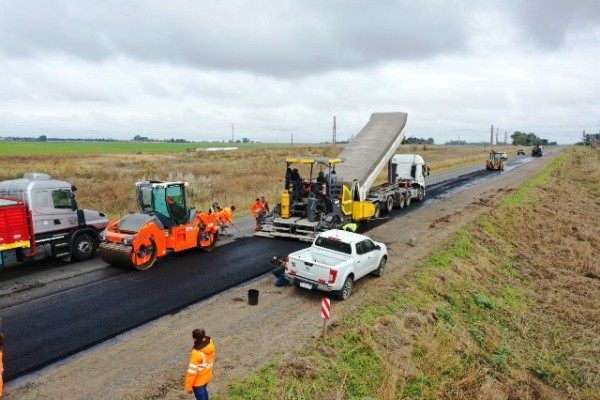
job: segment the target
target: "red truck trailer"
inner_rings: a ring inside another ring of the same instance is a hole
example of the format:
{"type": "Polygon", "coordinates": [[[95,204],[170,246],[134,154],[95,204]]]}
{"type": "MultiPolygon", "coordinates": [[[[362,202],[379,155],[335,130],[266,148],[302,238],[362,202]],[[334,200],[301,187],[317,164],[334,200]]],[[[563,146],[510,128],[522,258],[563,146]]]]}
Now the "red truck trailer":
{"type": "Polygon", "coordinates": [[[14,264],[17,260],[18,256],[23,250],[19,249],[27,249],[31,247],[34,242],[31,232],[31,218],[24,202],[19,200],[15,200],[0,198],[0,266],[14,264]]]}

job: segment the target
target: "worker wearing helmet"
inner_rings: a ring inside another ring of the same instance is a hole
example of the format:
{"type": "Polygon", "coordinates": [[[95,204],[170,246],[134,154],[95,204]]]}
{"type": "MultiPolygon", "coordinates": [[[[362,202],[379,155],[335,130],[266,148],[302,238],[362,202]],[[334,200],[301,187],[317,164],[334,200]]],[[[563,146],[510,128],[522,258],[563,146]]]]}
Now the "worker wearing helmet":
{"type": "Polygon", "coordinates": [[[278,256],[272,256],[271,262],[274,267],[272,270],[273,275],[277,278],[275,282],[275,286],[289,286],[290,282],[286,279],[284,274],[286,261],[278,256]]]}
{"type": "Polygon", "coordinates": [[[189,393],[193,392],[197,400],[209,400],[207,388],[207,384],[211,381],[213,373],[213,364],[216,353],[216,349],[213,341],[211,337],[206,336],[204,328],[193,329],[192,336],[194,344],[191,352],[189,365],[185,381],[185,390],[189,393]]]}
{"type": "Polygon", "coordinates": [[[262,221],[264,217],[264,214],[266,214],[266,210],[263,203],[260,198],[256,198],[255,202],[252,204],[251,208],[251,212],[255,219],[256,223],[255,231],[259,231],[261,228],[262,221]]]}

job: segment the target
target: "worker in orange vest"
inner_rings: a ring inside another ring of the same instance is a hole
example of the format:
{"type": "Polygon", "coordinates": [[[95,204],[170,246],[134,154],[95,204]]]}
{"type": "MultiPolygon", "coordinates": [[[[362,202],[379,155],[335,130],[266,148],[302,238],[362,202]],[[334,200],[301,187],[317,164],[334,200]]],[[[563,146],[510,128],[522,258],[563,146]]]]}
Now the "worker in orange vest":
{"type": "Polygon", "coordinates": [[[216,353],[216,349],[212,338],[205,335],[205,330],[202,328],[193,329],[192,336],[194,344],[192,349],[188,368],[185,381],[185,390],[189,393],[193,392],[197,400],[209,400],[207,388],[207,384],[211,381],[213,373],[213,364],[216,353]]]}
{"type": "Polygon", "coordinates": [[[256,198],[255,202],[252,204],[251,208],[251,212],[254,217],[256,221],[256,224],[255,231],[259,231],[261,228],[262,220],[264,216],[265,213],[266,215],[266,210],[263,203],[260,198],[256,198]]]}
{"type": "Polygon", "coordinates": [[[0,399],[3,395],[3,378],[2,376],[4,371],[3,364],[4,343],[4,336],[2,332],[0,332],[0,399]]]}
{"type": "Polygon", "coordinates": [[[219,216],[221,228],[221,234],[224,235],[228,236],[228,237],[233,235],[227,232],[227,228],[229,228],[224,224],[228,223],[237,228],[234,223],[232,217],[233,213],[235,210],[235,206],[233,205],[230,207],[226,207],[223,209],[219,208],[219,216]]]}

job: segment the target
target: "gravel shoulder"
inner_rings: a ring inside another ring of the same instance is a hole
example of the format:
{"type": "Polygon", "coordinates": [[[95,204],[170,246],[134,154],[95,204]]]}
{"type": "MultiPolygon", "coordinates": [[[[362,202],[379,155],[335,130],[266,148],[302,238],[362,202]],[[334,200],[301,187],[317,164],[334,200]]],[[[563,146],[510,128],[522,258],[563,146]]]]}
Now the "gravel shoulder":
{"type": "MultiPolygon", "coordinates": [[[[160,319],[46,369],[8,383],[5,387],[5,399],[40,399],[45,398],[94,399],[187,399],[194,397],[183,391],[183,380],[191,347],[191,331],[201,325],[214,337],[217,348],[214,378],[208,388],[212,396],[225,399],[227,386],[241,378],[247,377],[272,360],[293,357],[308,342],[321,334],[323,323],[320,313],[320,304],[323,293],[306,291],[290,287],[276,288],[273,276],[266,276],[241,287],[237,287],[172,315],[160,319]],[[247,291],[251,288],[260,290],[259,304],[254,307],[247,304],[247,291]]],[[[383,278],[365,278],[357,282],[352,297],[346,302],[333,301],[331,313],[333,321],[361,306],[380,287],[398,287],[404,275],[430,253],[434,246],[475,218],[496,207],[501,199],[541,172],[558,153],[524,165],[508,173],[504,173],[406,215],[383,224],[367,233],[375,239],[389,244],[390,258],[383,278]],[[407,245],[412,236],[416,238],[415,247],[407,245]]]]}

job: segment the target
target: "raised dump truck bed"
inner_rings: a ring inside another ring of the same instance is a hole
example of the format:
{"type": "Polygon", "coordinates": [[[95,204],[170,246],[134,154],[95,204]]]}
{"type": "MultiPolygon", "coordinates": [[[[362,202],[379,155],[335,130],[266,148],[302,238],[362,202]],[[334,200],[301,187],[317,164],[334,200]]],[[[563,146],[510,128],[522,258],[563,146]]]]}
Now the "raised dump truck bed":
{"type": "Polygon", "coordinates": [[[369,121],[356,136],[344,149],[338,157],[345,161],[336,167],[336,181],[350,183],[356,181],[358,185],[358,191],[361,202],[365,200],[372,185],[388,163],[405,137],[405,128],[407,120],[407,114],[403,112],[395,112],[391,113],[373,113],[369,121]]]}

